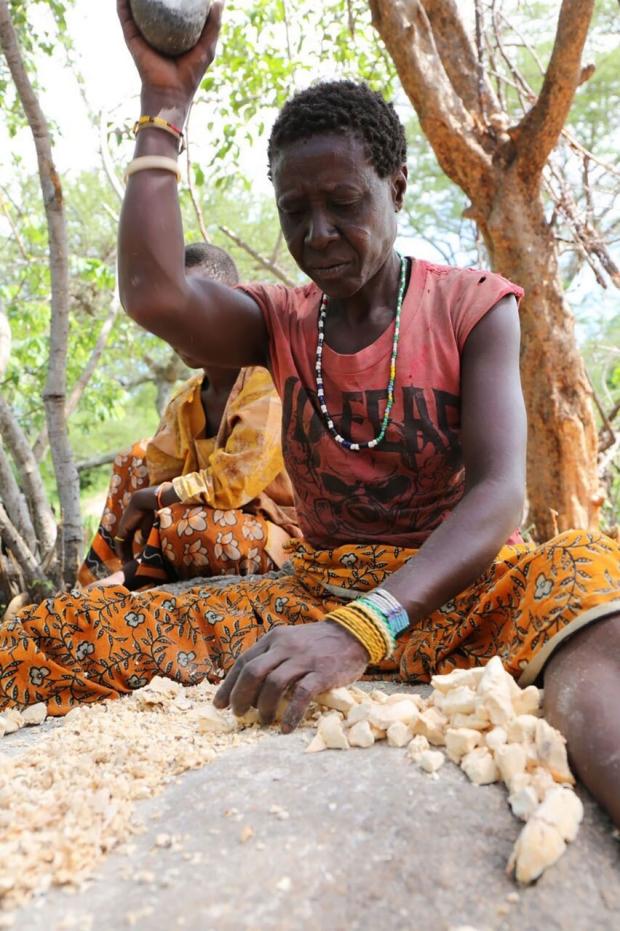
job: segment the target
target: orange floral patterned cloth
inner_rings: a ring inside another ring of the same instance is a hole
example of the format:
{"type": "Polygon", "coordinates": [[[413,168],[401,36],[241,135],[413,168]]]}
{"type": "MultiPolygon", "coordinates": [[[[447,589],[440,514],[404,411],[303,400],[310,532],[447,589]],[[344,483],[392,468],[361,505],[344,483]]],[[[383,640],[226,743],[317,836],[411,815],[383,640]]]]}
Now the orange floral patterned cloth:
{"type": "Polygon", "coordinates": [[[230,394],[217,437],[207,438],[201,391],[204,373],[192,377],[180,388],[167,407],[155,437],[139,442],[116,458],[101,523],[77,577],[83,587],[104,578],[121,568],[113,539],[131,495],[139,489],[171,479],[182,502],[158,512],[146,544],[138,534],[134,542],[134,553],[141,561],[135,577],[149,583],[198,576],[265,573],[283,562],[283,546],[291,536],[298,535],[290,481],[284,469],[281,446],[281,404],[267,370],[256,367],[243,369],[230,394]]]}
{"type": "MultiPolygon", "coordinates": [[[[115,697],[144,685],[157,674],[189,685],[206,678],[217,682],[232,666],[235,660],[265,633],[278,625],[312,623],[359,593],[373,589],[415,555],[415,551],[381,545],[347,545],[331,551],[317,551],[297,540],[290,543],[294,574],[277,579],[233,580],[222,589],[206,583],[177,596],[162,592],[130,593],[122,587],[95,588],[87,592],[72,592],[21,611],[12,621],[0,625],[0,707],[45,701],[51,714],[62,715],[77,703],[115,697]]],[[[428,682],[433,674],[484,663],[498,653],[509,672],[518,677],[538,653],[593,608],[607,606],[608,614],[620,613],[620,546],[602,534],[568,532],[541,546],[521,544],[504,547],[487,571],[470,588],[400,637],[395,658],[368,672],[399,676],[408,682],[428,682]]]]}

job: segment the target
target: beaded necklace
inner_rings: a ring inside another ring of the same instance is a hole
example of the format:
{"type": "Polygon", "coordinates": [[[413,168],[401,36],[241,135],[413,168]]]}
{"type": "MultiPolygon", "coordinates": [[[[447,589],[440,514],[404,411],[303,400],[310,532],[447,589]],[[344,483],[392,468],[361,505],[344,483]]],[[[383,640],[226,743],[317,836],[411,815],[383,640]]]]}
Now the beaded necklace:
{"type": "Polygon", "coordinates": [[[365,448],[373,448],[379,445],[385,436],[394,399],[394,389],[402,307],[406,283],[407,261],[405,257],[399,255],[401,262],[400,278],[396,310],[395,326],[390,368],[390,378],[388,388],[388,399],[379,435],[370,441],[361,443],[352,443],[341,436],[337,431],[326,404],[324,392],[322,369],[322,357],[324,338],[324,326],[329,299],[326,294],[322,295],[318,321],[318,337],[316,359],[316,372],[318,401],[329,431],[336,442],[352,451],[359,451],[365,448]]]}

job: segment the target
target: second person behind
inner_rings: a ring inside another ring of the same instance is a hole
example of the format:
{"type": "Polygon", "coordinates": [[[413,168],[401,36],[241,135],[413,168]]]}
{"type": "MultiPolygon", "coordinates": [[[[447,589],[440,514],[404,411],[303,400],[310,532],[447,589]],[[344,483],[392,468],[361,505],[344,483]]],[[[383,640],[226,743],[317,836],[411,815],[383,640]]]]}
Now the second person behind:
{"type": "MultiPolygon", "coordinates": [[[[292,486],[284,468],[281,446],[281,404],[268,371],[260,367],[230,369],[208,366],[184,383],[172,398],[152,439],[138,441],[130,450],[117,455],[102,520],[78,576],[81,585],[123,584],[131,590],[179,579],[201,576],[261,574],[280,567],[285,559],[283,545],[293,536],[300,536],[293,504],[292,486]]],[[[233,259],[225,250],[204,242],[186,246],[185,257],[187,276],[210,277],[232,287],[239,283],[239,275],[233,259]]],[[[191,369],[200,365],[185,353],[178,353],[191,369]]]]}

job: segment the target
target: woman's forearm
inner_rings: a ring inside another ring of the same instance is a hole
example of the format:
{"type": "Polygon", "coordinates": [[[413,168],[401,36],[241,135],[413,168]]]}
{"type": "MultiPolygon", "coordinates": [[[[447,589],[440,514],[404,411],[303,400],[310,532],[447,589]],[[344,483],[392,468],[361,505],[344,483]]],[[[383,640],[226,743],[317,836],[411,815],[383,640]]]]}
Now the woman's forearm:
{"type": "Polygon", "coordinates": [[[518,486],[490,480],[481,483],[469,490],[449,517],[436,529],[414,557],[383,585],[405,607],[412,625],[420,622],[476,581],[487,568],[518,525],[523,513],[523,494],[518,486]]]}
{"type": "MultiPolygon", "coordinates": [[[[184,260],[184,235],[175,174],[166,170],[149,170],[136,173],[129,178],[122,210],[119,231],[119,283],[121,299],[126,312],[139,323],[163,338],[171,337],[171,319],[168,312],[182,307],[185,301],[186,287],[184,260]]],[[[159,116],[177,125],[183,125],[189,104],[173,99],[172,95],[143,90],[141,115],[159,116]]],[[[157,155],[178,160],[179,141],[170,134],[157,129],[148,128],[140,131],[136,139],[135,157],[157,155]]]]}

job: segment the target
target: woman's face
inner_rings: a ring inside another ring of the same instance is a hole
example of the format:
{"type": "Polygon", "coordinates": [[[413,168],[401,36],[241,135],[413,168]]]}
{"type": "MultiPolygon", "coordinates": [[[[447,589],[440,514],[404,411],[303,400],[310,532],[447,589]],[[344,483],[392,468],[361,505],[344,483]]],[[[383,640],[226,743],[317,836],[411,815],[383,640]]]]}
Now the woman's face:
{"type": "Polygon", "coordinates": [[[331,298],[346,298],[355,294],[374,277],[390,257],[396,236],[396,214],[402,205],[406,184],[407,171],[405,166],[389,177],[381,179],[365,156],[362,143],[355,136],[321,135],[290,144],[275,155],[271,168],[281,227],[289,250],[299,267],[331,298]]]}

